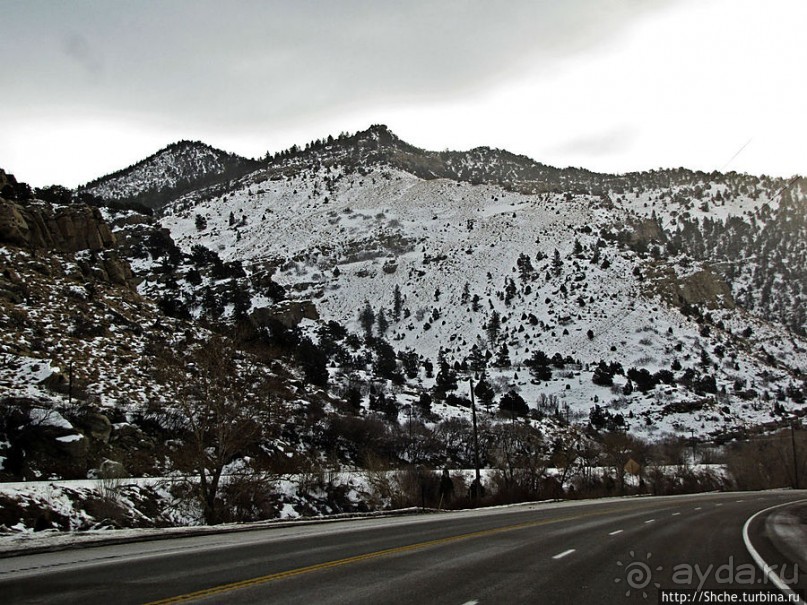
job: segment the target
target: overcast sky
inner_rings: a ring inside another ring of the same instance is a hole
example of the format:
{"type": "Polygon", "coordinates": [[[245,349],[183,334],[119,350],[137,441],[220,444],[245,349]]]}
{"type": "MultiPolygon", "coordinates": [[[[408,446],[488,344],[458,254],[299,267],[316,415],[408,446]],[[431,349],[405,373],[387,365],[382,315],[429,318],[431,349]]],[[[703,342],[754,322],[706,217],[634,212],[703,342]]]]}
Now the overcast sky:
{"type": "Polygon", "coordinates": [[[521,153],[548,164],[614,172],[673,167],[780,175],[807,174],[807,77],[806,0],[345,0],[232,1],[0,0],[2,79],[0,102],[0,167],[35,186],[58,183],[72,187],[136,162],[177,139],[194,139],[253,158],[325,136],[384,122],[405,141],[427,149],[465,149],[485,145],[521,153]]]}

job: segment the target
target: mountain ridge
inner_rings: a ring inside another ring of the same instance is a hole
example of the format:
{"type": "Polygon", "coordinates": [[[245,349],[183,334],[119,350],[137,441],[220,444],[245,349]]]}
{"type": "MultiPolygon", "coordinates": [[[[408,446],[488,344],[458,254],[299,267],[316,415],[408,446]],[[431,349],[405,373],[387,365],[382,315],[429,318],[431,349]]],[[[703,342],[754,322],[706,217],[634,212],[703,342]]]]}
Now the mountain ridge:
{"type": "Polygon", "coordinates": [[[128,178],[137,168],[178,147],[189,146],[232,158],[238,167],[212,173],[204,180],[200,175],[181,191],[169,187],[168,195],[159,195],[159,202],[150,201],[147,205],[156,209],[170,198],[203,186],[219,186],[225,181],[241,178],[252,172],[264,171],[273,176],[288,175],[301,168],[338,163],[358,167],[385,163],[425,179],[444,178],[475,184],[498,184],[508,190],[524,193],[570,192],[600,194],[606,191],[624,191],[649,180],[671,187],[677,184],[708,178],[712,180],[729,178],[751,182],[761,180],[774,182],[783,188],[789,179],[750,175],[731,171],[727,173],[695,171],[684,168],[674,168],[627,172],[619,174],[600,173],[577,167],[558,168],[507,150],[480,146],[464,151],[432,151],[416,147],[402,140],[384,124],[376,124],[350,135],[345,132],[336,137],[330,136],[272,154],[267,153],[262,160],[251,160],[213,148],[203,143],[183,141],[171,144],[134,165],[106,176],[97,178],[77,189],[109,200],[126,198],[137,200],[154,196],[158,183],[147,179],[121,186],[114,183],[128,178]]]}
{"type": "Polygon", "coordinates": [[[681,445],[696,437],[720,453],[724,445],[781,427],[807,415],[807,347],[804,312],[807,287],[807,183],[729,173],[709,175],[680,169],[614,176],[571,169],[550,169],[521,156],[484,148],[463,152],[425,152],[403,142],[382,125],[358,133],[312,142],[230,174],[200,171],[183,187],[155,188],[164,174],[183,173],[172,152],[125,184],[156,210],[59,189],[31,191],[7,178],[1,234],[11,234],[0,246],[1,400],[11,413],[0,417],[0,454],[9,460],[8,476],[100,474],[106,459],[151,475],[188,467],[182,444],[194,442],[181,420],[194,410],[176,407],[194,401],[193,378],[214,343],[228,342],[232,381],[243,384],[257,367],[271,396],[255,391],[238,410],[266,417],[260,437],[217,468],[299,473],[322,465],[372,467],[379,456],[393,469],[409,464],[471,467],[469,382],[477,399],[483,464],[502,469],[500,494],[519,484],[535,498],[546,464],[577,466],[559,487],[624,494],[626,484],[595,480],[582,466],[610,465],[620,473],[613,442],[642,464],[681,463],[681,445]],[[114,237],[101,250],[88,238],[69,236],[84,229],[58,217],[100,217],[114,237]],[[39,249],[16,234],[38,214],[56,217],[39,249]],[[117,280],[108,261],[120,261],[125,280],[117,280]],[[670,443],[679,454],[663,454],[670,443]]]}
{"type": "Polygon", "coordinates": [[[76,191],[111,201],[126,200],[130,202],[140,203],[149,208],[157,208],[168,198],[225,178],[235,178],[249,172],[258,165],[255,161],[218,149],[199,141],[182,140],[170,144],[136,163],[105,176],[97,178],[79,187],[76,191]]]}

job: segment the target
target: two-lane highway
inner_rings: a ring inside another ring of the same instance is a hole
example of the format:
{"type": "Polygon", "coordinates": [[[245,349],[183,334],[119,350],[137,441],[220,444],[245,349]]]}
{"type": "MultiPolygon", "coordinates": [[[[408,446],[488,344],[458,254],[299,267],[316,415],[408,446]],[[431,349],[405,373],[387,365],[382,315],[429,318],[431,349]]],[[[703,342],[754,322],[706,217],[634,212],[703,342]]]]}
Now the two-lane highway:
{"type": "MultiPolygon", "coordinates": [[[[742,529],[749,516],[768,507],[807,498],[805,492],[777,492],[713,494],[656,498],[633,498],[539,504],[420,516],[373,519],[99,547],[0,559],[0,593],[5,603],[144,603],[148,602],[271,603],[477,603],[656,602],[658,589],[762,588],[771,586],[746,550],[742,529]]],[[[767,539],[763,518],[755,529],[770,564],[781,570],[783,579],[804,589],[807,577],[767,539]]]]}

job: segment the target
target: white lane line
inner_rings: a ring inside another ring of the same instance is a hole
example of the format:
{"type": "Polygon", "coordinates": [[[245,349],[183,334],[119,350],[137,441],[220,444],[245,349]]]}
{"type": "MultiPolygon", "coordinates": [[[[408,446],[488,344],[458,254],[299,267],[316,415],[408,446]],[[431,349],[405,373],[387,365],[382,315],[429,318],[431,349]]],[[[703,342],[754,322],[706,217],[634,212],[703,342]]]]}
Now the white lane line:
{"type": "Polygon", "coordinates": [[[673,512],[671,516],[678,516],[682,513],[678,512],[673,512]]]}
{"type": "Polygon", "coordinates": [[[694,511],[695,510],[702,510],[702,507],[695,507],[694,511]]]}
{"type": "Polygon", "coordinates": [[[477,600],[472,600],[464,603],[461,605],[476,605],[480,602],[477,600]]]}
{"type": "Polygon", "coordinates": [[[722,503],[717,503],[716,502],[715,507],[719,507],[723,505],[722,503]]]}
{"type": "Polygon", "coordinates": [[[742,536],[747,550],[757,565],[762,571],[766,579],[771,581],[781,592],[788,596],[791,602],[804,604],[804,600],[800,599],[797,593],[780,578],[775,571],[775,566],[771,567],[762,557],[753,545],[749,536],[749,527],[755,518],[771,510],[793,504],[806,502],[804,499],[775,505],[759,511],[747,519],[742,530],[742,536]]]}
{"type": "Polygon", "coordinates": [[[745,501],[741,499],[740,500],[736,500],[737,503],[740,503],[745,501]]]}
{"type": "Polygon", "coordinates": [[[643,523],[647,524],[655,522],[655,519],[649,519],[651,520],[647,520],[643,523]]]}
{"type": "Polygon", "coordinates": [[[552,558],[557,560],[565,557],[569,555],[574,552],[575,552],[576,549],[570,549],[553,556],[552,558]]]}
{"type": "Polygon", "coordinates": [[[613,536],[621,533],[624,531],[621,529],[617,530],[616,530],[609,533],[610,536],[613,536]]]}

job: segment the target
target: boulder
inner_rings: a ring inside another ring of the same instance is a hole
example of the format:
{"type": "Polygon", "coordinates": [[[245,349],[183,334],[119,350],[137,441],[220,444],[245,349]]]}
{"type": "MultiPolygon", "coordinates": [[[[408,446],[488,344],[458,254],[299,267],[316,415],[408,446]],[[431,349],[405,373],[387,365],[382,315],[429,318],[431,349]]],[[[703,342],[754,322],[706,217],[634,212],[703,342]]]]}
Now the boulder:
{"type": "Polygon", "coordinates": [[[110,248],[116,244],[114,235],[97,208],[79,204],[57,207],[41,202],[24,205],[5,199],[0,199],[0,242],[22,247],[41,248],[64,252],[76,252],[82,250],[94,250],[98,251],[110,248]]]}
{"type": "Polygon", "coordinates": [[[26,246],[28,242],[27,234],[29,233],[29,226],[23,215],[22,208],[17,204],[0,198],[0,242],[6,243],[17,246],[26,246]]]}
{"type": "Polygon", "coordinates": [[[257,327],[267,327],[271,326],[273,322],[278,322],[287,328],[292,328],[298,326],[303,319],[308,319],[315,320],[319,319],[318,312],[313,302],[309,300],[301,301],[282,301],[273,307],[269,308],[260,308],[256,309],[251,313],[250,318],[257,327]]]}
{"type": "Polygon", "coordinates": [[[106,443],[110,442],[109,441],[112,430],[112,424],[108,417],[98,412],[87,412],[74,420],[74,424],[86,435],[91,438],[106,443]]]}
{"type": "Polygon", "coordinates": [[[730,287],[726,281],[709,269],[705,268],[681,280],[679,291],[681,299],[686,303],[692,305],[703,305],[711,309],[722,308],[733,309],[735,306],[730,287]]]}

